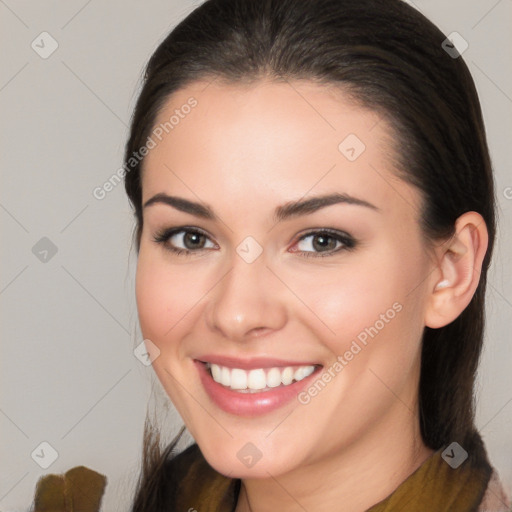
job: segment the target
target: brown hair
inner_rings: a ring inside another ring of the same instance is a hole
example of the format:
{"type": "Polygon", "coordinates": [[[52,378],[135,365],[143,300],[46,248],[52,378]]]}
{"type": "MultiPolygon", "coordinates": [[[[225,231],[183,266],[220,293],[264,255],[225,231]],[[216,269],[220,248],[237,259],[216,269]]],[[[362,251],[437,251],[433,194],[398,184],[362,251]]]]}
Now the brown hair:
{"type": "MultiPolygon", "coordinates": [[[[495,236],[494,183],[479,100],[469,71],[462,58],[450,55],[441,47],[446,36],[419,12],[400,0],[207,0],[186,17],[162,42],[151,57],[145,71],[144,82],[135,109],[125,153],[125,165],[144,143],[154,127],[156,117],[172,93],[197,80],[213,77],[233,83],[255,81],[262,78],[309,80],[340,87],[363,105],[384,116],[395,132],[397,174],[421,191],[424,202],[420,225],[427,240],[434,241],[453,235],[456,218],[468,211],[478,211],[485,220],[489,235],[488,250],[484,259],[478,287],[469,305],[459,317],[447,326],[437,329],[424,328],[419,398],[421,432],[426,446],[437,449],[455,440],[469,452],[481,442],[474,424],[474,381],[483,340],[486,278],[495,236]]],[[[143,451],[143,466],[132,512],[164,510],[164,488],[173,489],[177,475],[166,475],[164,461],[169,458],[175,445],[171,444],[162,452],[156,430],[146,422],[143,451]]],[[[134,209],[136,223],[135,238],[138,251],[143,221],[141,179],[142,161],[131,168],[125,177],[126,191],[134,209]]]]}

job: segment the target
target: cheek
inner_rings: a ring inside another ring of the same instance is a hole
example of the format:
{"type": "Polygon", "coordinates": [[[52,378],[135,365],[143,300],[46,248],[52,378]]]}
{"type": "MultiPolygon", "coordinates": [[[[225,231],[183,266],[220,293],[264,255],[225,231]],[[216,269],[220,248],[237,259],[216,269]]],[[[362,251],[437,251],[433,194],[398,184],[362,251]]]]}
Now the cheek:
{"type": "Polygon", "coordinates": [[[423,303],[421,287],[418,286],[426,272],[422,258],[411,253],[405,258],[397,254],[397,249],[391,249],[384,251],[376,251],[364,256],[351,255],[349,261],[331,269],[317,269],[311,272],[296,272],[293,278],[294,290],[308,306],[308,324],[315,326],[317,336],[323,340],[333,354],[341,355],[350,349],[353,341],[358,340],[363,348],[374,338],[387,339],[390,346],[403,344],[422,331],[421,318],[423,303]]]}
{"type": "Polygon", "coordinates": [[[141,247],[137,264],[136,283],[136,296],[139,319],[143,336],[153,341],[161,350],[166,348],[166,341],[176,337],[176,332],[181,328],[180,321],[191,311],[193,306],[198,300],[197,289],[188,285],[191,276],[185,271],[181,273],[180,268],[174,268],[165,262],[161,255],[152,250],[141,247]]]}
{"type": "Polygon", "coordinates": [[[153,264],[141,248],[137,265],[136,282],[136,299],[139,319],[143,336],[158,344],[166,331],[172,326],[172,321],[167,312],[172,310],[171,304],[168,303],[172,296],[169,292],[169,283],[165,275],[158,271],[158,265],[153,264]]]}

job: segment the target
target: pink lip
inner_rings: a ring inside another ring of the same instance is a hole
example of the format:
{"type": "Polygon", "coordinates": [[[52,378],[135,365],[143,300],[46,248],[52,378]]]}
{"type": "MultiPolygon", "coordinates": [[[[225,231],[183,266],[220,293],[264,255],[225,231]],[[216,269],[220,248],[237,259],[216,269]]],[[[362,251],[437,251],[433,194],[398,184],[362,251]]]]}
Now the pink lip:
{"type": "Polygon", "coordinates": [[[317,365],[318,363],[307,361],[309,362],[301,361],[294,361],[272,358],[258,357],[247,359],[233,358],[235,357],[216,355],[206,355],[195,359],[201,362],[207,362],[231,368],[237,368],[247,370],[262,368],[282,367],[293,366],[302,366],[317,365]]]}
{"type": "MultiPolygon", "coordinates": [[[[264,391],[256,393],[241,393],[230,389],[214,381],[204,363],[198,360],[194,360],[197,369],[202,383],[211,400],[220,408],[226,412],[241,417],[253,417],[265,414],[273,411],[297,398],[298,393],[304,388],[309,385],[312,379],[316,378],[320,368],[318,368],[309,376],[299,381],[287,386],[278,387],[268,391],[264,391]]],[[[297,364],[289,362],[285,364],[275,364],[276,360],[265,359],[263,364],[258,366],[253,364],[254,360],[246,363],[253,365],[249,368],[258,368],[276,366],[293,366],[297,364]],[[271,360],[273,364],[268,364],[271,360]]],[[[226,366],[244,368],[240,366],[234,366],[225,364],[226,366]]],[[[239,359],[236,364],[240,363],[239,359]]]]}

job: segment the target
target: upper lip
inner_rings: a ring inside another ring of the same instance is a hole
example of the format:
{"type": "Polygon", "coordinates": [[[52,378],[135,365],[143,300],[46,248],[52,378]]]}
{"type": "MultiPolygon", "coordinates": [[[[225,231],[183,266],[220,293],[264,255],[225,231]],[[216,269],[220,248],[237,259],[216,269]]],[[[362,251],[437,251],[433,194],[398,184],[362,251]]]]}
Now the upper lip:
{"type": "Polygon", "coordinates": [[[196,360],[205,363],[210,363],[228,367],[248,370],[262,368],[282,367],[293,366],[318,366],[319,363],[308,361],[307,362],[265,357],[255,357],[242,359],[230,356],[216,355],[205,355],[201,357],[197,357],[196,360]]]}

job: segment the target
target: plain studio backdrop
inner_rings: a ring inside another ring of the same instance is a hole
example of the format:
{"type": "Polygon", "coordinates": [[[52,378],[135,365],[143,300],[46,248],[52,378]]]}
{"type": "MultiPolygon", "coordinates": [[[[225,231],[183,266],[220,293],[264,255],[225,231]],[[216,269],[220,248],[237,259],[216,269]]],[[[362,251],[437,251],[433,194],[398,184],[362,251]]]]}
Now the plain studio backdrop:
{"type": "MultiPolygon", "coordinates": [[[[61,473],[82,464],[109,477],[102,510],[121,512],[128,508],[138,469],[146,404],[150,396],[153,370],[134,355],[134,349],[142,340],[137,324],[134,290],[135,253],[131,248],[132,217],[122,182],[99,199],[93,194],[121,167],[123,150],[144,64],[161,40],[197,3],[191,1],[75,0],[69,2],[0,0],[0,35],[3,52],[0,79],[2,182],[0,194],[0,218],[2,230],[0,289],[2,336],[0,414],[0,511],[28,510],[38,478],[47,473],[61,473]]],[[[512,280],[510,267],[512,250],[512,175],[510,171],[512,120],[512,73],[511,0],[482,0],[476,1],[414,0],[414,5],[446,33],[458,32],[469,46],[462,54],[470,69],[480,95],[495,172],[499,222],[498,239],[488,287],[487,331],[478,384],[477,421],[492,460],[509,492],[512,487],[512,387],[510,377],[512,366],[512,280]]],[[[171,407],[166,424],[166,438],[172,437],[182,423],[171,407]]],[[[165,402],[161,397],[153,403],[160,409],[165,402]]]]}

